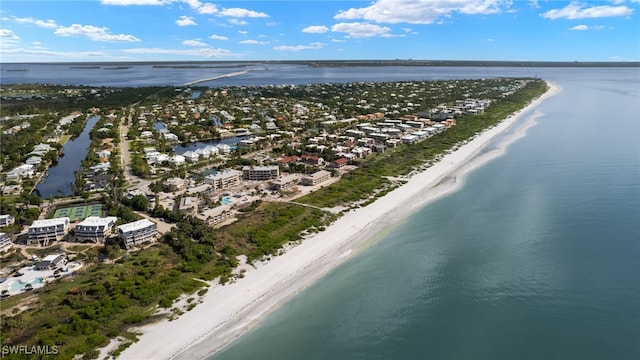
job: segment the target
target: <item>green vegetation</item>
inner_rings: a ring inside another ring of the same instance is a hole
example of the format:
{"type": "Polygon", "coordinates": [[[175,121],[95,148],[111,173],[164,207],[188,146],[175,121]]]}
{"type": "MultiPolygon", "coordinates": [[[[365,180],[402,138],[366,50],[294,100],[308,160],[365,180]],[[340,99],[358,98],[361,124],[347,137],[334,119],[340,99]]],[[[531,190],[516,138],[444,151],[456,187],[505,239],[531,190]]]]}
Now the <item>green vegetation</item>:
{"type": "MultiPolygon", "coordinates": [[[[305,233],[321,232],[338,216],[316,208],[294,204],[256,201],[239,213],[238,221],[213,231],[203,220],[159,207],[149,209],[149,200],[142,195],[123,201],[121,189],[115,189],[112,194],[102,193],[107,215],[117,215],[120,222],[129,222],[141,218],[133,210],[148,211],[151,215],[177,225],[164,235],[156,245],[131,253],[112,245],[101,247],[72,246],[69,250],[81,252],[70,256],[78,260],[86,260],[82,272],[71,278],[60,278],[44,288],[8,298],[0,301],[2,345],[57,345],[60,359],[71,359],[81,354],[85,358],[96,358],[96,348],[106,345],[111,338],[121,335],[128,339],[115,353],[120,353],[137,338],[131,328],[166,317],[172,319],[196,306],[197,301],[190,300],[185,308],[174,308],[175,300],[185,293],[203,296],[207,293],[206,281],[217,279],[222,284],[234,279],[233,271],[238,265],[237,255],[245,255],[249,262],[278,255],[285,243],[300,241],[305,233]],[[28,309],[20,309],[27,303],[28,309]]],[[[332,207],[352,204],[363,206],[399,185],[387,177],[407,174],[484,129],[497,123],[546,90],[544,81],[530,81],[525,87],[513,95],[495,102],[481,115],[459,117],[456,126],[415,145],[391,149],[359,161],[357,169],[348,173],[338,182],[302,198],[301,202],[319,207],[332,207]]],[[[20,195],[8,209],[3,203],[3,212],[22,219],[36,219],[39,210],[28,206],[32,199],[20,195]]],[[[133,94],[146,94],[149,102],[172,95],[173,91],[155,89],[150,98],[147,90],[135,89],[113,93],[129,94],[128,103],[140,99],[133,94]]],[[[138,176],[150,176],[148,165],[139,155],[133,155],[132,168],[138,176]]],[[[227,166],[253,164],[253,160],[234,157],[227,166]]],[[[54,247],[29,251],[40,256],[46,255],[60,248],[54,247]]],[[[291,92],[290,97],[308,96],[308,92],[294,89],[282,89],[291,92]]],[[[164,181],[159,180],[151,187],[157,191],[165,190],[164,181]]],[[[328,103],[340,100],[329,94],[322,100],[328,103]]],[[[10,355],[6,358],[27,358],[20,355],[10,355]]],[[[446,94],[453,99],[460,94],[446,94]]],[[[354,104],[352,112],[361,111],[354,104]]],[[[96,134],[94,139],[99,141],[102,137],[96,134]]],[[[433,105],[424,103],[424,109],[433,105]]],[[[15,252],[12,257],[21,258],[15,252]]]]}
{"type": "Polygon", "coordinates": [[[320,207],[328,207],[343,206],[358,200],[362,200],[373,196],[381,187],[389,185],[389,181],[384,176],[406,175],[418,166],[432,160],[461,141],[465,141],[488,127],[495,125],[508,116],[524,106],[533,99],[546,91],[547,86],[545,81],[530,81],[524,88],[512,95],[494,102],[484,113],[477,115],[465,115],[457,119],[457,125],[424,141],[414,145],[391,149],[384,153],[371,156],[360,162],[360,167],[346,175],[338,182],[323,188],[300,199],[301,202],[320,207]]]}
{"type": "MultiPolygon", "coordinates": [[[[32,308],[12,315],[3,314],[1,325],[2,339],[3,344],[38,345],[49,346],[58,345],[61,359],[71,359],[77,354],[92,355],[95,348],[106,345],[109,339],[123,333],[133,336],[129,331],[130,326],[143,324],[159,317],[153,313],[157,305],[168,307],[183,293],[192,293],[202,287],[203,283],[192,279],[192,275],[175,270],[175,266],[180,260],[166,244],[158,246],[122,257],[114,264],[98,264],[77,275],[72,279],[58,279],[55,284],[36,291],[37,299],[32,293],[15,296],[2,301],[2,309],[12,309],[30,299],[34,301],[32,308]]],[[[7,358],[22,358],[17,355],[12,355],[7,358]]]]}

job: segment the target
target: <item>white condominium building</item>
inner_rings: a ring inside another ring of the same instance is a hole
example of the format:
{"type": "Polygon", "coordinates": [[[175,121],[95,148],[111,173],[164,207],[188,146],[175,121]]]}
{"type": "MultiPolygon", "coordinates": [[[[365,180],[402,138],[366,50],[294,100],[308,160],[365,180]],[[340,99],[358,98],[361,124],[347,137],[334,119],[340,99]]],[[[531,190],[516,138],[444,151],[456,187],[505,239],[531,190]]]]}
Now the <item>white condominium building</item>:
{"type": "Polygon", "coordinates": [[[229,188],[237,185],[241,183],[242,177],[242,172],[232,169],[226,169],[215,174],[209,175],[205,177],[205,183],[213,186],[214,190],[221,189],[229,188]]]}
{"type": "Polygon", "coordinates": [[[115,225],[118,217],[108,217],[102,218],[93,216],[89,216],[75,227],[75,238],[76,242],[85,242],[102,243],[114,233],[115,225]]]}
{"type": "Polygon", "coordinates": [[[259,181],[270,180],[279,178],[279,166],[244,166],[242,170],[242,176],[244,180],[253,181],[259,181]]]}
{"type": "Polygon", "coordinates": [[[70,221],[70,217],[62,217],[60,218],[40,220],[35,220],[29,228],[28,233],[28,244],[38,243],[43,246],[47,246],[52,241],[58,241],[63,239],[68,233],[70,221]]]}
{"type": "Polygon", "coordinates": [[[12,224],[15,223],[15,218],[10,215],[6,214],[2,215],[0,215],[0,227],[4,227],[12,224]]]}
{"type": "Polygon", "coordinates": [[[11,240],[11,236],[5,233],[0,233],[0,253],[8,250],[12,248],[13,244],[11,240]]]}
{"type": "Polygon", "coordinates": [[[123,242],[126,248],[129,248],[133,246],[137,246],[155,241],[157,234],[156,224],[147,219],[143,219],[138,221],[118,226],[118,233],[119,237],[123,242]]]}
{"type": "Polygon", "coordinates": [[[308,176],[302,178],[302,184],[310,186],[314,186],[329,180],[331,177],[331,173],[329,172],[324,170],[320,170],[308,176]]]}

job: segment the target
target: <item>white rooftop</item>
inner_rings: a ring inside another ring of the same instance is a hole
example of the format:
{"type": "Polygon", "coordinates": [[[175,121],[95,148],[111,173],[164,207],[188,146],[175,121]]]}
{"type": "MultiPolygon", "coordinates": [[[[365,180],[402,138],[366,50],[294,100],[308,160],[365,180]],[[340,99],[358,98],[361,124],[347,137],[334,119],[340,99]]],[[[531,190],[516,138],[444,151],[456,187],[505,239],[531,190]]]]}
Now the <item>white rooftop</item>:
{"type": "Polygon", "coordinates": [[[124,232],[128,232],[137,230],[145,228],[149,226],[155,226],[155,224],[149,220],[147,219],[143,219],[134,222],[125,224],[118,226],[118,230],[124,232]]]}
{"type": "Polygon", "coordinates": [[[31,227],[44,227],[69,224],[71,218],[67,217],[62,217],[60,218],[49,219],[37,220],[33,221],[31,227]]]}
{"type": "Polygon", "coordinates": [[[103,218],[94,216],[89,216],[84,220],[77,225],[78,226],[101,226],[99,225],[106,226],[110,224],[110,223],[114,223],[117,221],[117,217],[107,217],[103,218]]]}

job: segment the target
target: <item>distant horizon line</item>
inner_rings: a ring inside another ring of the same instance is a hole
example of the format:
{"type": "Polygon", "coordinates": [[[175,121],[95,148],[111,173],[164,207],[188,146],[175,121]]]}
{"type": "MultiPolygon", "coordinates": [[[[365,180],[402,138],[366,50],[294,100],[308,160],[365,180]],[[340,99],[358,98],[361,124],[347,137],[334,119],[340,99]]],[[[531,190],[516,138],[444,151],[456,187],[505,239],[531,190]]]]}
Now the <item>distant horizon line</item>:
{"type": "Polygon", "coordinates": [[[119,61],[75,61],[45,62],[0,62],[0,65],[40,64],[44,65],[67,64],[149,64],[153,63],[164,64],[232,63],[255,64],[302,64],[319,66],[362,65],[376,66],[390,65],[433,66],[501,66],[534,67],[572,66],[589,67],[598,67],[602,66],[611,67],[615,66],[634,67],[640,67],[640,61],[577,61],[533,60],[429,60],[401,59],[335,60],[315,60],[312,59],[308,60],[141,60],[119,61]]]}

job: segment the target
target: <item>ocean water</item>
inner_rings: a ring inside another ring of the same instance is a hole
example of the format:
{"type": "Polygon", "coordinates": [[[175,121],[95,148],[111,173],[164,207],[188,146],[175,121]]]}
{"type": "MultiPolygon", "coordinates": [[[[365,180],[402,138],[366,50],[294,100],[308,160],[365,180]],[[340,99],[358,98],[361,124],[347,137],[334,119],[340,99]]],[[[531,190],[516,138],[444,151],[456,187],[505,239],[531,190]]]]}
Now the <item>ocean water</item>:
{"type": "MultiPolygon", "coordinates": [[[[421,209],[394,228],[384,238],[340,266],[284,304],[250,332],[217,354],[213,359],[611,359],[640,359],[640,100],[640,68],[485,68],[481,67],[315,68],[293,65],[269,65],[269,69],[201,84],[209,86],[312,83],[319,82],[376,81],[536,76],[557,82],[564,90],[536,108],[543,113],[527,131],[526,136],[509,145],[504,154],[469,174],[461,189],[421,209]]],[[[30,71],[2,72],[1,84],[40,82],[110,86],[175,85],[239,69],[160,69],[141,63],[127,69],[73,69],[64,64],[2,64],[3,69],[26,69],[30,71]]],[[[485,153],[503,146],[499,143],[511,137],[509,132],[487,147],[485,153]]]]}
{"type": "MultiPolygon", "coordinates": [[[[217,354],[212,359],[623,359],[640,359],[640,101],[640,74],[638,69],[552,69],[538,75],[557,82],[564,90],[536,108],[543,113],[527,131],[526,136],[509,145],[504,154],[470,173],[461,189],[425,207],[395,227],[387,236],[327,274],[267,317],[257,327],[217,354]]],[[[500,148],[509,133],[487,148],[500,148]]]]}

